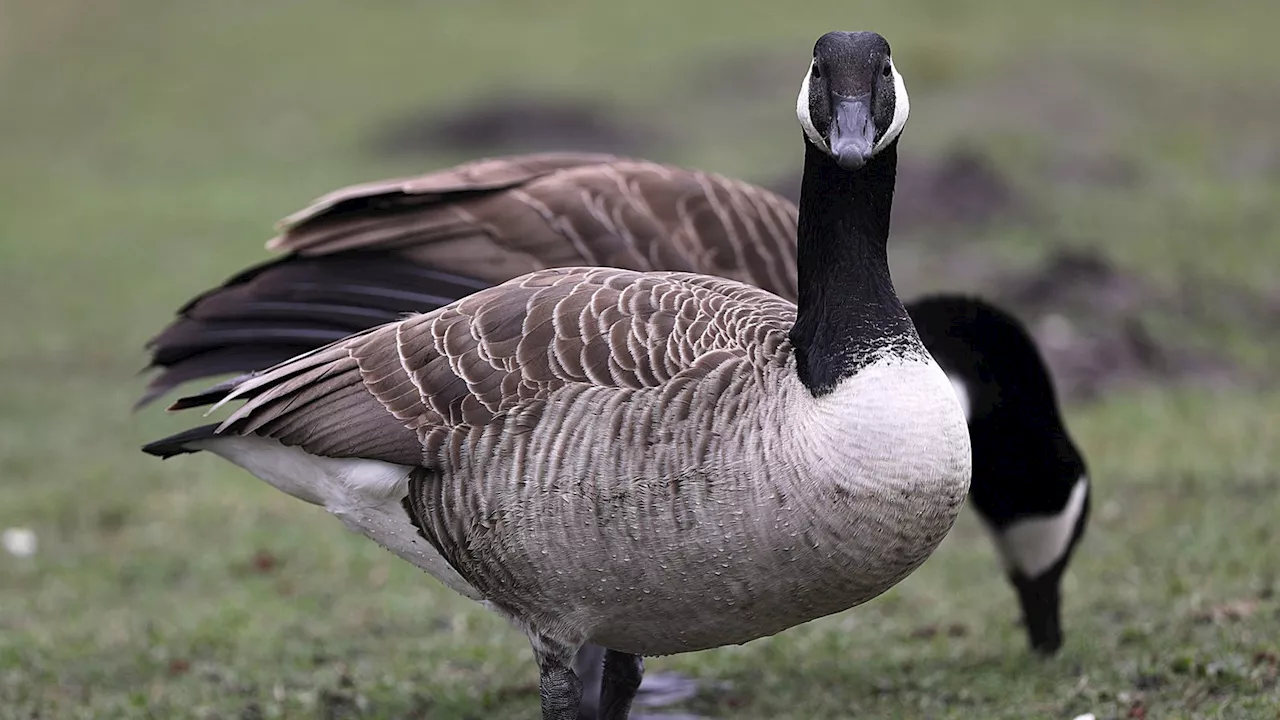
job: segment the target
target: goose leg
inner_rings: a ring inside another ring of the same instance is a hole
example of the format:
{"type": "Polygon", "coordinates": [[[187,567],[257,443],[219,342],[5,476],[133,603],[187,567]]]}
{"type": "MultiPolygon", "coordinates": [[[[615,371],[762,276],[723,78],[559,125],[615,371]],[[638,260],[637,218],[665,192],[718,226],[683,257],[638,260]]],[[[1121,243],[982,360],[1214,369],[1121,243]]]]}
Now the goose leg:
{"type": "Polygon", "coordinates": [[[632,703],[640,687],[643,676],[643,660],[640,656],[612,650],[606,650],[603,667],[599,720],[625,720],[629,717],[632,703]]]}
{"type": "Polygon", "coordinates": [[[540,691],[542,715],[542,720],[578,720],[578,710],[582,695],[582,682],[575,673],[572,666],[575,648],[549,639],[543,636],[531,637],[535,657],[540,669],[540,691]]]}
{"type": "Polygon", "coordinates": [[[597,720],[600,709],[601,685],[605,654],[605,648],[595,645],[588,644],[582,646],[578,651],[573,662],[573,670],[583,684],[582,698],[578,714],[578,720],[597,720]]]}

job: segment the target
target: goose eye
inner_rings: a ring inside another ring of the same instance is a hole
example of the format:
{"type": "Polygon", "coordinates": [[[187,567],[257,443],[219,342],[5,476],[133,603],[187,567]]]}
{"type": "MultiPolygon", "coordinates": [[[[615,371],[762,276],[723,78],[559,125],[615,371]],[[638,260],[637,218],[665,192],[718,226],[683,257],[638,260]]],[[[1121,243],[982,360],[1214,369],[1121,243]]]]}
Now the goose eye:
{"type": "Polygon", "coordinates": [[[821,74],[820,67],[815,63],[812,68],[811,78],[815,79],[821,79],[821,74]]]}
{"type": "Polygon", "coordinates": [[[886,63],[882,70],[882,77],[886,78],[890,78],[892,74],[892,67],[890,63],[886,63]]]}

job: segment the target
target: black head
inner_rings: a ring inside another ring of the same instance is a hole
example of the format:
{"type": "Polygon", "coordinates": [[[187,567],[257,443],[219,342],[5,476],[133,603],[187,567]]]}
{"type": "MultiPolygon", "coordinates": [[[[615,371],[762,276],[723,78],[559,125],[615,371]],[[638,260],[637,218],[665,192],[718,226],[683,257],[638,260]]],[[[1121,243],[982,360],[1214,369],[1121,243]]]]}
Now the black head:
{"type": "Polygon", "coordinates": [[[889,43],[875,32],[832,32],[824,35],[815,44],[813,61],[802,85],[797,101],[797,116],[811,145],[834,158],[839,165],[847,170],[855,170],[896,140],[906,123],[909,113],[909,101],[903,80],[893,65],[889,43]]]}

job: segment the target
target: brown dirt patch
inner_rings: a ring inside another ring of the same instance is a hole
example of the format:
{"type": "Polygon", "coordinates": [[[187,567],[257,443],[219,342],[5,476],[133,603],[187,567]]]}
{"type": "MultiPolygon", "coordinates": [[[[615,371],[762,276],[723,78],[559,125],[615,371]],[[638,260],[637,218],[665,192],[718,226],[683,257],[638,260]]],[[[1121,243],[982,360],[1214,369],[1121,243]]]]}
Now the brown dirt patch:
{"type": "MultiPolygon", "coordinates": [[[[983,227],[998,221],[1027,220],[1033,216],[1030,203],[988,157],[977,150],[961,147],[947,152],[935,160],[910,159],[904,158],[900,161],[894,199],[893,226],[895,234],[910,234],[940,229],[962,230],[983,227]]],[[[797,170],[762,184],[774,191],[798,203],[801,172],[797,170]]]]}
{"type": "MultiPolygon", "coordinates": [[[[1216,386],[1249,383],[1256,379],[1222,353],[1187,346],[1185,338],[1175,336],[1179,328],[1186,329],[1214,320],[1190,309],[1182,293],[1168,291],[1122,269],[1098,253],[1059,246],[1043,263],[1029,270],[1006,273],[983,294],[1015,314],[1028,325],[1056,379],[1061,394],[1067,401],[1086,401],[1127,385],[1191,383],[1216,386]]],[[[1203,285],[1187,279],[1185,286],[1203,285]]]]}
{"type": "Polygon", "coordinates": [[[473,101],[445,111],[417,112],[392,122],[375,136],[374,145],[377,152],[399,156],[408,155],[467,154],[479,156],[552,150],[592,151],[645,156],[662,143],[663,135],[657,127],[649,124],[621,119],[615,109],[605,104],[580,98],[520,97],[493,97],[473,101]]]}

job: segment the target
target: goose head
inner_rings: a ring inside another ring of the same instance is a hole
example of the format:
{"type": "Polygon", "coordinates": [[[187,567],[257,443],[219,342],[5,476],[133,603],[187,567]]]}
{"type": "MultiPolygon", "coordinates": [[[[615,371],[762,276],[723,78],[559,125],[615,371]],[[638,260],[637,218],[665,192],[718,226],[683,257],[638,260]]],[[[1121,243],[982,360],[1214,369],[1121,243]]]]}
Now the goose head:
{"type": "Polygon", "coordinates": [[[856,170],[897,140],[909,116],[909,100],[903,79],[894,66],[888,41],[875,32],[829,32],[818,39],[814,48],[813,58],[797,97],[797,115],[809,144],[832,158],[845,170],[856,170]]]}

